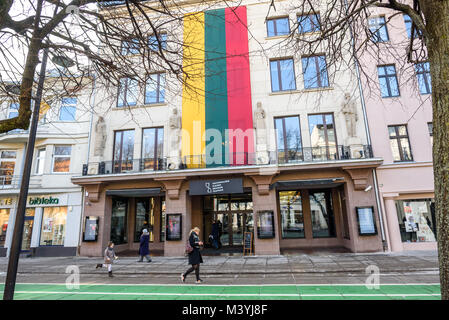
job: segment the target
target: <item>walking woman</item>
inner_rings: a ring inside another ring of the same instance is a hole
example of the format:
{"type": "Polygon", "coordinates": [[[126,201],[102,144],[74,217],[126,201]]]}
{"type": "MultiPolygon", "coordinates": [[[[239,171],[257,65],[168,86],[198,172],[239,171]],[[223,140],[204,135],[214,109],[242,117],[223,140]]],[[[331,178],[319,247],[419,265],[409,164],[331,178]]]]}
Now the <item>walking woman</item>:
{"type": "Polygon", "coordinates": [[[184,283],[187,275],[195,270],[196,279],[196,283],[200,283],[204,281],[199,277],[200,267],[200,263],[203,263],[202,257],[200,252],[200,248],[203,244],[199,237],[200,229],[197,227],[190,231],[189,240],[190,246],[194,249],[188,254],[189,264],[193,266],[188,269],[185,273],[181,274],[181,279],[184,283]]]}
{"type": "Polygon", "coordinates": [[[140,246],[139,251],[140,259],[136,262],[143,262],[143,258],[145,257],[148,263],[152,261],[149,255],[150,253],[149,246],[150,234],[147,229],[145,229],[141,232],[143,232],[140,238],[140,246]]]}
{"type": "Polygon", "coordinates": [[[104,264],[97,264],[96,269],[103,267],[107,267],[108,269],[109,277],[113,277],[112,272],[112,267],[113,261],[117,259],[118,258],[115,254],[114,248],[114,244],[111,240],[108,244],[108,246],[105,250],[104,255],[104,264]]]}

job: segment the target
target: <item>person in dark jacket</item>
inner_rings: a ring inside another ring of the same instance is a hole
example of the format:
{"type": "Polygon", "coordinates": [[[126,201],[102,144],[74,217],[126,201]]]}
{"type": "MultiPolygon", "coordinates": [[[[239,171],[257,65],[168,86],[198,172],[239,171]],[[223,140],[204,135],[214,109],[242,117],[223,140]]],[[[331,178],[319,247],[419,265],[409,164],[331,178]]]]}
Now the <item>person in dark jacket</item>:
{"type": "Polygon", "coordinates": [[[145,257],[148,263],[152,261],[149,255],[150,254],[149,245],[150,235],[147,229],[144,229],[140,238],[140,244],[139,251],[140,259],[136,262],[143,262],[143,258],[145,257]]]}
{"type": "Polygon", "coordinates": [[[213,221],[215,222],[212,225],[212,230],[211,234],[213,238],[212,240],[212,244],[215,249],[219,249],[219,226],[217,221],[213,221]]]}
{"type": "Polygon", "coordinates": [[[200,263],[203,263],[202,257],[200,252],[200,248],[203,244],[199,237],[200,229],[196,226],[190,233],[188,241],[189,241],[190,245],[194,250],[188,254],[189,264],[193,265],[185,273],[181,274],[181,279],[184,283],[187,275],[195,270],[196,279],[196,283],[200,283],[204,281],[199,276],[200,267],[200,263]]]}

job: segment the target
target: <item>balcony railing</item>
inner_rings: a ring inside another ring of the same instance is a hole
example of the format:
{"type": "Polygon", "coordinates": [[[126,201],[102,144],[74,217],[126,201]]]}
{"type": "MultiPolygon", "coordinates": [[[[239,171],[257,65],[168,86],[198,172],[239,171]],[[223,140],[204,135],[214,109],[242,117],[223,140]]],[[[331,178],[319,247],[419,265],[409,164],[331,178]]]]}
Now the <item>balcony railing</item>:
{"type": "Polygon", "coordinates": [[[307,147],[295,149],[279,150],[277,152],[243,153],[232,153],[224,155],[214,155],[213,159],[202,155],[197,155],[185,156],[178,160],[178,164],[172,159],[166,157],[122,160],[95,162],[84,164],[82,174],[85,175],[97,175],[162,171],[167,171],[193,169],[220,168],[237,166],[272,165],[282,165],[300,163],[338,161],[373,158],[372,149],[370,145],[349,146],[343,146],[312,147],[307,147]]]}
{"type": "MultiPolygon", "coordinates": [[[[22,176],[20,175],[0,175],[0,190],[7,189],[19,189],[21,184],[22,176]]],[[[37,188],[41,187],[41,177],[39,176],[30,176],[29,188],[37,188]]]]}

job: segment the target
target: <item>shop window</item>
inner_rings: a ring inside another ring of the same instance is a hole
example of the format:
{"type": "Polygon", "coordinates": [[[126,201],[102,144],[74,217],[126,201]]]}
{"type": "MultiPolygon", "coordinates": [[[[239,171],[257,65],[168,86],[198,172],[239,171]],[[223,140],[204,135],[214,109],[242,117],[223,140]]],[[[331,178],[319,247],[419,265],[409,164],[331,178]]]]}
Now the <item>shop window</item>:
{"type": "Polygon", "coordinates": [[[165,73],[154,73],[149,75],[146,82],[145,91],[145,104],[150,104],[163,103],[165,100],[165,73]]]}
{"type": "Polygon", "coordinates": [[[324,55],[316,55],[318,56],[304,57],[302,59],[302,65],[304,81],[304,85],[305,89],[328,87],[329,85],[327,70],[326,59],[324,55]]]}
{"type": "Polygon", "coordinates": [[[45,158],[46,153],[46,149],[44,148],[42,148],[37,150],[36,162],[35,169],[35,173],[39,175],[43,174],[44,170],[45,158]]]}
{"type": "Polygon", "coordinates": [[[8,228],[9,217],[10,213],[10,209],[0,209],[0,247],[5,247],[7,230],[8,228]]]}
{"type": "Polygon", "coordinates": [[[71,146],[56,146],[54,147],[53,164],[53,172],[69,172],[70,170],[71,150],[71,146]]]}
{"type": "Polygon", "coordinates": [[[160,223],[160,242],[164,242],[165,240],[165,235],[166,217],[166,204],[165,199],[163,196],[161,199],[161,204],[160,223]]]}
{"type": "Polygon", "coordinates": [[[278,36],[287,35],[290,33],[289,21],[288,17],[284,17],[280,18],[275,18],[267,20],[267,36],[270,37],[278,36]]]}
{"type": "Polygon", "coordinates": [[[140,238],[144,229],[147,229],[150,234],[150,242],[154,242],[154,234],[153,230],[154,222],[154,212],[155,198],[148,198],[146,199],[136,199],[135,223],[134,242],[140,242],[140,238]]]}
{"type": "Polygon", "coordinates": [[[45,207],[43,213],[40,243],[41,246],[63,246],[64,242],[66,229],[67,211],[67,207],[45,207]]]}
{"type": "Polygon", "coordinates": [[[133,169],[133,164],[134,142],[134,130],[123,130],[121,131],[115,131],[114,141],[113,162],[113,169],[114,173],[120,173],[125,171],[129,171],[133,169]]]}
{"type": "Polygon", "coordinates": [[[299,24],[298,30],[300,34],[304,33],[317,32],[321,30],[320,23],[320,14],[307,14],[309,15],[304,15],[298,16],[298,26],[299,24]]]}
{"type": "Polygon", "coordinates": [[[396,202],[401,238],[403,242],[435,242],[437,237],[436,219],[434,201],[433,199],[413,199],[409,200],[401,200],[396,202]]]}
{"type": "Polygon", "coordinates": [[[11,185],[12,183],[14,172],[15,165],[16,161],[16,151],[8,151],[4,150],[6,151],[0,151],[0,185],[11,185]]]}
{"type": "Polygon", "coordinates": [[[317,114],[308,116],[309,124],[309,129],[311,141],[312,153],[313,160],[335,160],[338,158],[337,149],[337,141],[333,114],[317,114]]]}
{"type": "Polygon", "coordinates": [[[371,39],[374,43],[383,42],[389,41],[388,31],[387,29],[385,17],[381,16],[382,17],[378,17],[370,18],[368,21],[369,29],[371,33],[371,39]]]}
{"type": "Polygon", "coordinates": [[[162,169],[163,161],[163,150],[164,132],[164,128],[148,128],[143,130],[142,156],[142,161],[143,169],[148,170],[158,170],[162,169]]]}
{"type": "Polygon", "coordinates": [[[296,85],[294,67],[293,59],[279,59],[270,61],[271,84],[272,88],[272,92],[286,91],[291,90],[296,90],[296,85]]]}
{"type": "Polygon", "coordinates": [[[408,134],[407,127],[406,125],[398,125],[396,126],[388,126],[389,137],[390,139],[390,144],[393,155],[393,159],[395,162],[404,161],[413,161],[408,134]]]}
{"type": "Polygon", "coordinates": [[[304,225],[304,219],[302,202],[301,193],[300,191],[279,191],[279,200],[281,217],[282,231],[282,238],[305,238],[304,225]]]}
{"type": "Polygon", "coordinates": [[[332,197],[330,191],[326,191],[322,192],[309,192],[310,205],[310,209],[312,221],[312,233],[314,238],[335,237],[335,223],[333,211],[332,197]]]}
{"type": "Polygon", "coordinates": [[[114,198],[112,200],[111,229],[110,240],[116,245],[125,244],[128,242],[127,231],[127,226],[128,204],[126,199],[114,198]]]}
{"type": "Polygon", "coordinates": [[[286,163],[294,161],[299,161],[303,159],[303,154],[301,138],[300,127],[300,121],[298,116],[291,116],[287,117],[283,117],[275,118],[276,139],[277,145],[277,155],[279,163],[286,163]]]}

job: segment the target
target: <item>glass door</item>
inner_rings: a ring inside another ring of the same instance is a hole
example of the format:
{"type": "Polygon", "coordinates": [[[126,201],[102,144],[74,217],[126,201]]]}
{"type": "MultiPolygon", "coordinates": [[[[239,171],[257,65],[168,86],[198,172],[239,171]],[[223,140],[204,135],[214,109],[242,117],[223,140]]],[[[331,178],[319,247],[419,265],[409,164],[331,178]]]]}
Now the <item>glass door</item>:
{"type": "Polygon", "coordinates": [[[22,238],[21,251],[29,251],[31,247],[32,232],[34,223],[35,208],[28,208],[25,215],[24,226],[22,238]]]}

